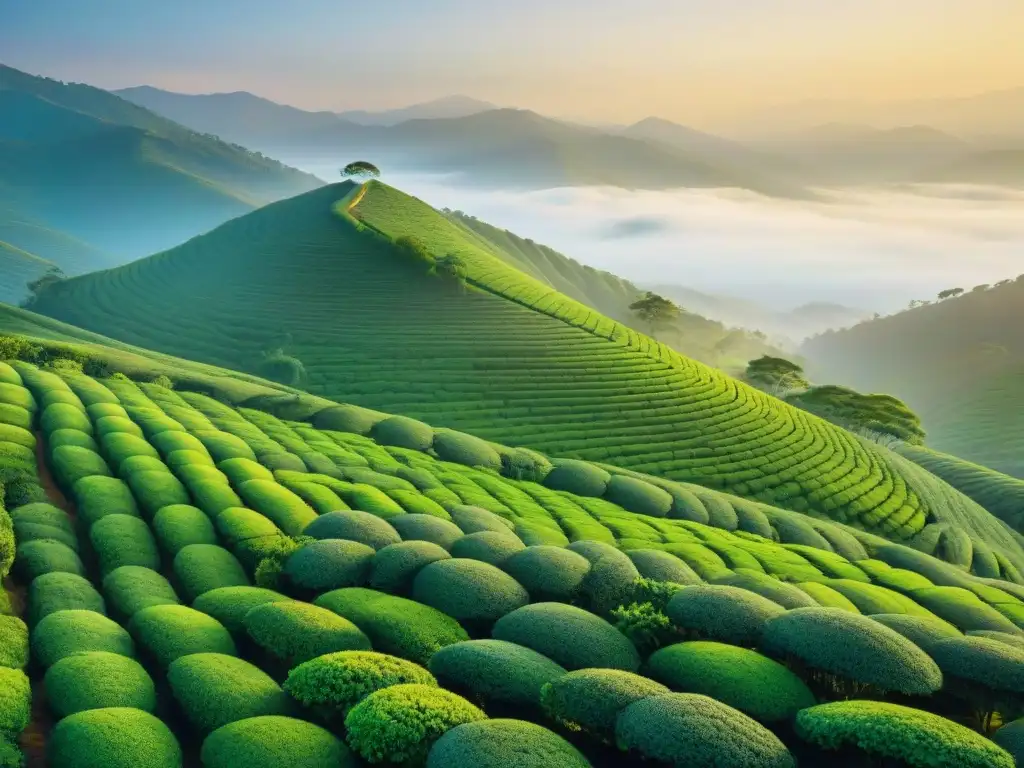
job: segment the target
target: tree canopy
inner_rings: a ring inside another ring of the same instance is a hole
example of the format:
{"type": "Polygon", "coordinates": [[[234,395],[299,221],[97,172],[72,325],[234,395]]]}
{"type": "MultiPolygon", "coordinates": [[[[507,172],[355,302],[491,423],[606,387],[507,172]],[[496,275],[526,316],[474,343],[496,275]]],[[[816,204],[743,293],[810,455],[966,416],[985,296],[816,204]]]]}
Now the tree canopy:
{"type": "Polygon", "coordinates": [[[27,308],[31,308],[42,293],[49,287],[66,279],[66,276],[60,268],[55,265],[49,267],[44,274],[27,283],[28,296],[21,302],[21,306],[27,308]]]}
{"type": "Polygon", "coordinates": [[[805,377],[801,366],[786,359],[765,355],[749,362],[746,370],[745,377],[748,382],[762,389],[781,390],[805,389],[811,385],[805,377]]]}
{"type": "Polygon", "coordinates": [[[349,163],[341,171],[341,175],[346,178],[367,180],[380,177],[380,169],[370,162],[360,160],[349,163]]]}
{"type": "Polygon", "coordinates": [[[659,326],[669,323],[680,315],[681,309],[671,301],[648,290],[644,295],[628,306],[633,311],[639,319],[646,323],[652,332],[659,326]]]}

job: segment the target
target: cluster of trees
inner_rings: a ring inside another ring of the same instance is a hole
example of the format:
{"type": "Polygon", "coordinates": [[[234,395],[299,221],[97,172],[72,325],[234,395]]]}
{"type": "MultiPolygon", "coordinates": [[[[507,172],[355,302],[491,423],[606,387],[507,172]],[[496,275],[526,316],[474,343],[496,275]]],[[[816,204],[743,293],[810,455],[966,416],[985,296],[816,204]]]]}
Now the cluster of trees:
{"type": "Polygon", "coordinates": [[[19,303],[22,308],[31,309],[36,303],[41,295],[50,287],[67,279],[66,276],[58,266],[55,265],[48,268],[44,274],[26,284],[28,295],[19,303]]]}

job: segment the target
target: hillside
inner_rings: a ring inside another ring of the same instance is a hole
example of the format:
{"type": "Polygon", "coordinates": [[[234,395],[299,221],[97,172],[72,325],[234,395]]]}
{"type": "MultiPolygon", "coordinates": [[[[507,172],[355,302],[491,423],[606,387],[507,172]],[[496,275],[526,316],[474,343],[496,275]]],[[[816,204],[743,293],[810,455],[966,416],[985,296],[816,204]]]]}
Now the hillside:
{"type": "Polygon", "coordinates": [[[262,204],[320,186],[319,180],[257,154],[192,131],[98,88],[43,79],[0,65],[0,109],[5,117],[0,126],[0,210],[0,229],[6,218],[29,222],[63,240],[76,240],[83,246],[67,261],[59,252],[33,242],[32,233],[4,234],[5,242],[57,263],[70,274],[110,266],[138,255],[169,247],[262,204]]]}
{"type": "Polygon", "coordinates": [[[372,183],[362,190],[347,184],[320,189],[235,220],[183,246],[118,269],[67,281],[45,293],[38,307],[44,314],[140,346],[250,372],[269,371],[273,359],[301,360],[302,387],[312,393],[563,456],[602,461],[841,520],[859,521],[868,528],[906,539],[935,521],[970,530],[978,545],[1015,553],[1019,539],[972,503],[926,473],[905,472],[900,458],[685,357],[565,296],[510,266],[438,211],[383,184],[372,183]],[[450,280],[425,274],[428,267],[391,243],[406,234],[419,238],[431,254],[458,254],[468,266],[466,291],[450,280]]]}
{"type": "Polygon", "coordinates": [[[1019,331],[1024,305],[1024,279],[968,291],[959,296],[861,324],[836,333],[827,333],[807,341],[803,348],[808,373],[813,379],[840,382],[862,391],[887,392],[904,399],[921,417],[933,448],[1017,477],[1024,477],[1024,459],[1018,449],[1024,436],[1024,414],[1018,406],[1024,390],[1024,342],[1019,331]]]}
{"type": "Polygon", "coordinates": [[[41,276],[54,264],[1,241],[0,242],[0,303],[18,304],[26,295],[26,283],[41,276]]]}

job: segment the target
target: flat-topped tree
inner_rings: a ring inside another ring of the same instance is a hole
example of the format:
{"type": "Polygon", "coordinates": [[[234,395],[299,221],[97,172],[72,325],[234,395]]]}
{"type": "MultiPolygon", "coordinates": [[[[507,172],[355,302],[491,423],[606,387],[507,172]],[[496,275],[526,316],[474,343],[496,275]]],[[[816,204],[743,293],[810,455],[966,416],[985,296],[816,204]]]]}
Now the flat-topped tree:
{"type": "Polygon", "coordinates": [[[791,390],[808,388],[810,384],[805,377],[801,366],[786,359],[765,355],[749,362],[745,375],[747,382],[761,389],[775,393],[791,390]]]}
{"type": "Polygon", "coordinates": [[[670,323],[680,315],[681,309],[671,301],[651,291],[647,291],[644,295],[628,306],[640,320],[647,324],[653,337],[658,328],[670,323]]]}
{"type": "Polygon", "coordinates": [[[358,160],[350,163],[341,170],[341,174],[344,178],[362,181],[366,181],[380,177],[380,171],[378,167],[367,161],[358,160]]]}

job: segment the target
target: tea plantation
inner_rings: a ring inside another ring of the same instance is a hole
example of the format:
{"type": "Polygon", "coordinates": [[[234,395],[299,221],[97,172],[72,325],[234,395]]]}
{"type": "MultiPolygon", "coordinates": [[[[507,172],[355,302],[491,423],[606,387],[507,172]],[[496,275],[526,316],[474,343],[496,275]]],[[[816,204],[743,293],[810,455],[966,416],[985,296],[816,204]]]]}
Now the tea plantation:
{"type": "MultiPolygon", "coordinates": [[[[561,294],[550,285],[513,267],[490,242],[420,201],[374,181],[366,186],[334,185],[261,209],[167,252],[118,268],[62,282],[45,292],[36,306],[44,314],[136,346],[278,378],[313,395],[374,409],[374,413],[329,407],[292,409],[287,413],[311,419],[315,427],[345,431],[390,430],[383,411],[564,458],[613,463],[618,469],[559,470],[571,489],[587,488],[604,501],[632,500],[644,510],[665,511],[673,490],[639,503],[626,470],[726,492],[750,501],[850,524],[931,552],[941,548],[954,561],[992,578],[1024,570],[1024,538],[977,504],[908,460],[680,355],[664,345],[561,294]],[[465,265],[464,282],[429,274],[430,262],[451,255],[465,265]]],[[[421,448],[427,434],[419,427],[407,443],[421,448]]]]}
{"type": "MultiPolygon", "coordinates": [[[[667,766],[721,768],[884,765],[1011,768],[1024,754],[1024,605],[1019,554],[971,535],[967,526],[925,521],[905,546],[896,527],[843,524],[699,485],[506,445],[397,415],[343,406],[225,376],[234,389],[211,388],[212,377],[183,361],[180,379],[155,378],[161,362],[119,349],[87,375],[70,358],[0,363],[0,570],[6,589],[0,609],[0,766],[47,765],[57,768],[331,768],[368,765],[506,767],[667,766]]],[[[919,487],[949,488],[917,465],[807,420],[813,434],[843,437],[855,457],[919,487]]],[[[994,518],[962,499],[976,526],[994,518]]]]}

